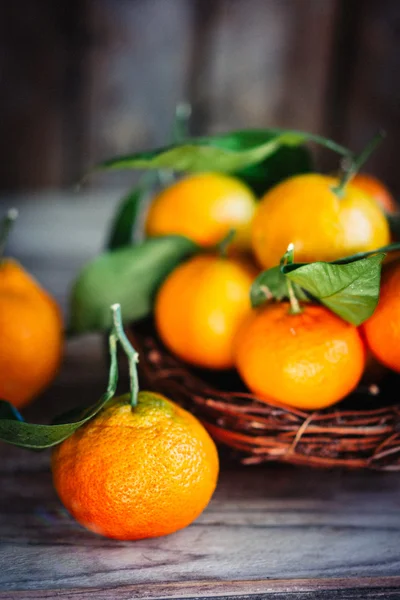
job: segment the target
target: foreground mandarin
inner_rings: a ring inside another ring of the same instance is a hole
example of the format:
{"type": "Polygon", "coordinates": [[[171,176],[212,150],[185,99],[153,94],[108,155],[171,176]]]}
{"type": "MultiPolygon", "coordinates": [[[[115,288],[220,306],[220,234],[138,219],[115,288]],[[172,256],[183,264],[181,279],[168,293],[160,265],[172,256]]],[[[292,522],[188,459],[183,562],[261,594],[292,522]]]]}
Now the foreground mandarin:
{"type": "Polygon", "coordinates": [[[155,310],[155,318],[158,333],[166,346],[182,359],[197,366],[215,369],[224,369],[234,367],[234,339],[241,324],[251,310],[249,294],[251,285],[257,273],[253,266],[238,259],[209,255],[204,255],[192,258],[172,272],[162,286],[156,299],[155,310]]]}
{"type": "Polygon", "coordinates": [[[250,249],[250,229],[256,206],[256,198],[250,189],[238,179],[227,175],[216,173],[205,173],[185,177],[162,191],[152,202],[146,219],[146,233],[150,236],[174,234],[181,234],[206,247],[214,246],[224,238],[230,230],[234,229],[236,233],[233,247],[244,249],[250,249]]]}
{"type": "Polygon", "coordinates": [[[270,303],[254,311],[242,326],[236,340],[236,366],[242,378],[249,388],[261,398],[274,400],[300,409],[313,410],[325,408],[339,401],[356,387],[362,375],[365,364],[365,348],[357,328],[347,323],[320,305],[305,304],[299,314],[291,314],[289,302],[270,303]]]}
{"type": "Polygon", "coordinates": [[[94,418],[54,449],[52,457],[52,469],[54,486],[63,504],[75,519],[86,528],[100,535],[121,540],[134,540],[166,535],[185,527],[195,520],[208,504],[216,486],[219,466],[216,448],[208,433],[195,417],[169,400],[155,393],[140,392],[135,408],[130,405],[128,395],[115,398],[94,418]]]}
{"type": "Polygon", "coordinates": [[[266,193],[259,205],[253,221],[252,234],[252,243],[254,252],[261,265],[267,269],[278,264],[289,243],[293,242],[297,262],[330,261],[358,252],[373,250],[389,243],[390,237],[388,224],[384,214],[373,198],[362,190],[350,183],[345,186],[342,198],[335,190],[341,185],[338,178],[313,173],[292,177],[279,184],[266,193]]]}

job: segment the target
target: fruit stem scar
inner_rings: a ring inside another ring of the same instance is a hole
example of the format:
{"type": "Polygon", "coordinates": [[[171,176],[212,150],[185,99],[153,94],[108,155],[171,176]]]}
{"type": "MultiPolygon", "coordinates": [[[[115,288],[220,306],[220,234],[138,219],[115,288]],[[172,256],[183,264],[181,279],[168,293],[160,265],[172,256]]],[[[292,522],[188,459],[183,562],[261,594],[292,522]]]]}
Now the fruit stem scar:
{"type": "Polygon", "coordinates": [[[18,211],[16,208],[12,208],[7,211],[5,216],[2,220],[0,226],[0,263],[2,261],[9,233],[14,223],[18,216],[18,211]]]}
{"type": "Polygon", "coordinates": [[[345,188],[350,181],[355,176],[377,147],[382,141],[386,135],[384,131],[378,131],[358,156],[353,157],[348,167],[344,166],[342,176],[338,185],[331,188],[334,193],[340,198],[342,198],[344,194],[345,188]]]}
{"type": "Polygon", "coordinates": [[[113,319],[113,329],[110,338],[110,343],[113,336],[118,340],[128,358],[130,379],[130,403],[132,408],[136,407],[139,389],[137,369],[137,364],[139,360],[139,355],[129,341],[123,329],[121,313],[121,307],[118,303],[111,306],[111,308],[113,319]]]}

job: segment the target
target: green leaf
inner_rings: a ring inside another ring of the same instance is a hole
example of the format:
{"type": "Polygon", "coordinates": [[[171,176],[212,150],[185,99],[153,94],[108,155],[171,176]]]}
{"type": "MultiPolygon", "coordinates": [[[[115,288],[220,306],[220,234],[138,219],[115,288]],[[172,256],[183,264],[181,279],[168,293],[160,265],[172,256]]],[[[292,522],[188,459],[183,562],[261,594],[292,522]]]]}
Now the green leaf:
{"type": "Polygon", "coordinates": [[[283,146],[273,154],[265,159],[261,162],[241,170],[234,173],[234,175],[243,181],[254,191],[257,196],[261,196],[272,187],[287,178],[296,175],[311,172],[313,169],[313,163],[310,151],[304,146],[293,147],[283,146]]]}
{"type": "Polygon", "coordinates": [[[294,282],[331,310],[345,320],[357,326],[372,315],[378,302],[379,296],[381,267],[385,254],[381,253],[346,264],[337,264],[321,262],[310,263],[296,268],[295,264],[283,267],[283,272],[294,282]]]}
{"type": "Polygon", "coordinates": [[[123,322],[131,322],[151,314],[155,294],[159,286],[168,274],[184,259],[197,251],[199,246],[184,236],[166,236],[148,239],[136,246],[123,248],[102,254],[84,267],[73,286],[70,303],[70,327],[72,332],[81,333],[87,331],[106,330],[113,324],[109,306],[116,303],[121,303],[123,322]]]}
{"type": "Polygon", "coordinates": [[[116,338],[110,334],[110,351],[111,359],[108,385],[107,390],[96,404],[83,410],[74,410],[63,417],[59,417],[56,424],[46,425],[29,423],[25,422],[13,406],[4,400],[0,400],[0,440],[25,448],[39,450],[54,446],[60,443],[71,435],[80,427],[95,416],[115,394],[118,377],[118,371],[116,347],[116,338]]]}
{"type": "MultiPolygon", "coordinates": [[[[83,418],[70,423],[47,425],[28,423],[17,419],[0,417],[0,440],[19,446],[32,449],[44,449],[58,444],[68,437],[97,413],[114,394],[106,394],[88,411],[84,412],[85,416],[83,418]]],[[[8,409],[11,410],[11,405],[4,401],[0,401],[1,405],[8,405],[8,409]]],[[[7,409],[2,406],[3,411],[7,409]]]]}
{"type": "Polygon", "coordinates": [[[346,156],[350,154],[349,150],[331,141],[316,135],[296,131],[271,129],[269,130],[244,130],[221,135],[196,138],[192,138],[188,141],[145,152],[141,152],[108,160],[97,165],[96,170],[145,169],[172,169],[178,171],[199,172],[197,171],[237,172],[262,161],[284,147],[296,147],[310,141],[320,143],[341,154],[346,156]]]}
{"type": "Polygon", "coordinates": [[[134,238],[135,227],[142,210],[145,199],[148,197],[153,185],[157,180],[157,172],[152,172],[145,175],[136,187],[129,191],[127,195],[122,200],[118,208],[112,223],[108,240],[107,249],[111,250],[131,245],[134,238]]]}
{"type": "MultiPolygon", "coordinates": [[[[257,307],[272,299],[280,301],[288,297],[288,291],[286,277],[280,266],[276,266],[261,273],[254,281],[251,287],[250,295],[251,303],[253,308],[257,307]]],[[[300,287],[294,284],[294,291],[298,299],[304,301],[309,301],[308,297],[300,287]]]]}

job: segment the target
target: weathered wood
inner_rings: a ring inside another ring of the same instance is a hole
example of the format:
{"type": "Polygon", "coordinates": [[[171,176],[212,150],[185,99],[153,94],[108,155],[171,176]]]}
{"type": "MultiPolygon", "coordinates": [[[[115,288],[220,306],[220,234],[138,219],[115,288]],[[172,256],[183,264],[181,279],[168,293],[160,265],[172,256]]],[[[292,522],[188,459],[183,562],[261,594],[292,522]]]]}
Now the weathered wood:
{"type": "MultiPolygon", "coordinates": [[[[368,169],[384,179],[398,195],[400,183],[396,160],[396,146],[399,130],[398,37],[400,13],[398,0],[300,0],[127,0],[43,1],[17,0],[12,3],[1,2],[0,11],[0,52],[2,56],[0,111],[0,188],[16,190],[70,185],[91,165],[104,157],[163,144],[169,140],[175,104],[183,99],[192,101],[195,113],[192,131],[199,133],[243,127],[279,126],[307,130],[330,135],[358,150],[380,127],[388,130],[388,139],[369,161],[368,169]]],[[[115,173],[93,179],[93,185],[135,181],[136,175],[115,173]]],[[[319,165],[329,170],[337,167],[336,157],[330,156],[319,165]]]]}
{"type": "Polygon", "coordinates": [[[1,58],[0,135],[2,142],[0,152],[0,188],[8,190],[28,189],[61,186],[74,180],[82,171],[81,141],[84,134],[82,124],[86,118],[84,108],[81,104],[82,67],[87,35],[84,29],[84,3],[77,0],[53,2],[49,0],[34,3],[27,0],[18,0],[12,3],[2,1],[0,9],[0,50],[1,58]]]}
{"type": "MultiPolygon", "coordinates": [[[[171,140],[172,125],[176,104],[184,99],[191,39],[191,3],[186,0],[174,0],[167,2],[156,0],[119,1],[109,0],[88,0],[88,25],[92,38],[92,44],[88,56],[87,70],[90,75],[82,84],[88,105],[85,168],[104,158],[166,143],[171,140]]],[[[132,174],[113,174],[112,181],[132,181],[132,174]]],[[[102,178],[98,177],[95,183],[101,183],[102,178]]]]}
{"type": "Polygon", "coordinates": [[[354,27],[349,30],[347,35],[349,47],[347,55],[343,57],[337,82],[339,98],[343,97],[342,115],[336,125],[338,136],[344,143],[358,152],[381,128],[387,132],[387,138],[370,158],[365,170],[373,173],[382,178],[396,195],[400,195],[400,181],[396,157],[398,141],[400,133],[400,113],[399,109],[400,81],[398,75],[400,68],[399,45],[400,33],[400,3],[395,0],[382,0],[378,3],[371,0],[342,0],[344,17],[349,13],[353,15],[354,27]]]}
{"type": "Polygon", "coordinates": [[[110,587],[101,591],[97,588],[62,590],[58,589],[15,592],[4,594],[0,593],[0,600],[35,600],[49,598],[73,598],[77,600],[114,600],[117,596],[118,600],[179,598],[183,600],[195,600],[199,598],[217,598],[223,600],[230,598],[237,600],[261,600],[268,598],[275,600],[319,600],[322,593],[324,600],[345,600],[356,599],[371,600],[399,598],[400,577],[390,577],[388,578],[360,578],[356,580],[341,579],[297,580],[240,581],[224,582],[218,581],[202,582],[194,581],[182,583],[172,583],[110,587]]]}
{"type": "Polygon", "coordinates": [[[326,66],[330,56],[336,1],[307,0],[300,3],[289,0],[278,2],[271,0],[223,0],[217,3],[218,12],[207,35],[208,46],[202,49],[205,63],[200,73],[201,81],[197,88],[201,94],[201,104],[208,105],[209,123],[204,123],[210,131],[233,128],[278,126],[317,131],[321,130],[322,110],[329,72],[326,66]]]}

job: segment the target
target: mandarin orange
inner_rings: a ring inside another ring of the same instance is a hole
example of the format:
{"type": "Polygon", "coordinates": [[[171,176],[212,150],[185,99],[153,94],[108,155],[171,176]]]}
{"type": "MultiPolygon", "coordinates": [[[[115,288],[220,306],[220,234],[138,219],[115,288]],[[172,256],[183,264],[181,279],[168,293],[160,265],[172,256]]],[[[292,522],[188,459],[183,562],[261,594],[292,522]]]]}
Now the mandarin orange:
{"type": "Polygon", "coordinates": [[[383,271],[382,276],[380,294],[378,305],[371,317],[361,325],[368,346],[376,358],[384,365],[395,371],[400,372],[400,261],[391,262],[383,271]]]}
{"type": "Polygon", "coordinates": [[[305,304],[300,314],[290,314],[290,304],[286,302],[278,303],[273,302],[255,310],[243,324],[236,339],[236,365],[239,373],[248,387],[262,399],[271,399],[297,408],[309,410],[321,409],[339,401],[355,388],[361,377],[365,366],[365,348],[357,328],[347,323],[320,305],[305,304]]]}
{"type": "Polygon", "coordinates": [[[371,175],[360,173],[355,175],[351,181],[353,185],[364,190],[368,194],[375,199],[375,200],[386,213],[395,213],[398,209],[397,203],[388,188],[377,178],[371,175]]]}
{"type": "Polygon", "coordinates": [[[254,252],[260,264],[266,269],[277,265],[291,242],[293,244],[297,262],[330,261],[358,252],[373,250],[389,243],[390,237],[388,224],[384,214],[373,198],[362,190],[350,183],[346,186],[342,198],[334,191],[340,183],[337,178],[313,173],[295,176],[284,181],[267,192],[261,201],[253,220],[252,233],[252,243],[254,252]]]}
{"type": "Polygon", "coordinates": [[[15,260],[3,259],[0,263],[0,398],[7,400],[18,408],[23,407],[49,384],[56,374],[61,360],[63,344],[63,329],[61,313],[55,301],[15,260]]]}
{"type": "Polygon", "coordinates": [[[129,396],[114,398],[91,420],[55,448],[52,457],[52,468],[54,485],[63,504],[76,520],[89,530],[107,537],[123,540],[132,540],[161,536],[174,532],[190,524],[206,507],[216,487],[219,465],[215,444],[197,419],[182,408],[158,394],[140,391],[136,407],[129,405],[129,396]]]}
{"type": "Polygon", "coordinates": [[[226,369],[234,366],[234,338],[241,323],[251,310],[249,294],[252,282],[257,274],[253,266],[238,259],[207,255],[200,255],[189,260],[171,273],[160,289],[155,304],[155,318],[158,333],[167,347],[186,362],[199,366],[214,369],[226,369]]]}
{"type": "Polygon", "coordinates": [[[236,178],[218,173],[204,173],[185,177],[162,191],[152,202],[146,219],[146,233],[150,236],[174,234],[181,234],[206,247],[214,246],[224,238],[230,230],[234,229],[236,233],[232,247],[246,250],[250,248],[250,231],[252,219],[256,208],[256,199],[252,191],[246,185],[236,178]]]}

